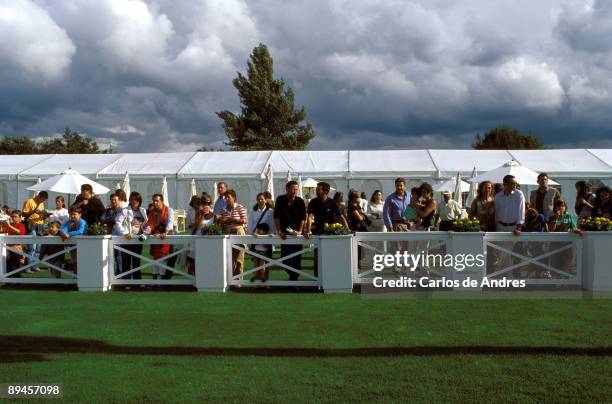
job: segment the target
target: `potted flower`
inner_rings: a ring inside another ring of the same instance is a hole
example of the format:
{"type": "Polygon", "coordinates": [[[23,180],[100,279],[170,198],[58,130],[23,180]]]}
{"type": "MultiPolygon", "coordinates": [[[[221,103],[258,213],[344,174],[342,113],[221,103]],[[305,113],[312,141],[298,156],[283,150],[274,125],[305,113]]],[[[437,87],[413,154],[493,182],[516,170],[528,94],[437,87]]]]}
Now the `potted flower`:
{"type": "Polygon", "coordinates": [[[581,228],[586,231],[612,231],[612,221],[606,218],[602,217],[590,218],[591,217],[582,220],[581,228]]]}
{"type": "Polygon", "coordinates": [[[348,229],[341,224],[339,223],[330,224],[326,223],[325,225],[324,223],[323,234],[326,235],[347,235],[350,233],[348,229]]]}
{"type": "Polygon", "coordinates": [[[453,221],[451,230],[457,232],[480,232],[480,223],[478,219],[471,219],[467,218],[465,219],[461,219],[453,221]]]}
{"type": "Polygon", "coordinates": [[[85,235],[90,236],[99,236],[108,235],[110,234],[110,230],[108,226],[105,224],[95,223],[90,226],[87,227],[85,235]]]}
{"type": "Polygon", "coordinates": [[[217,235],[223,235],[223,228],[224,227],[219,224],[214,224],[207,226],[202,229],[202,235],[206,236],[217,235]]]}

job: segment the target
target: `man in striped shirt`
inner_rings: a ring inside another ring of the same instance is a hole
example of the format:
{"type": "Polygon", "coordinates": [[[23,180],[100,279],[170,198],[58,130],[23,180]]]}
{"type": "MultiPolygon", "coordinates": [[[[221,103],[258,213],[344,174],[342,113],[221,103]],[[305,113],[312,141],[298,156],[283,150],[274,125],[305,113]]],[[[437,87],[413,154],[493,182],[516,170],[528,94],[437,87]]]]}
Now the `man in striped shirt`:
{"type": "MultiPolygon", "coordinates": [[[[246,235],[245,229],[248,224],[248,218],[247,211],[245,207],[237,203],[236,198],[236,192],[232,189],[230,189],[225,192],[225,198],[227,205],[220,212],[218,217],[219,223],[223,226],[225,234],[242,235],[246,235]]],[[[244,262],[244,252],[233,249],[232,253],[233,261],[233,274],[236,275],[243,272],[244,262]]],[[[243,247],[247,248],[244,244],[243,247]]]]}

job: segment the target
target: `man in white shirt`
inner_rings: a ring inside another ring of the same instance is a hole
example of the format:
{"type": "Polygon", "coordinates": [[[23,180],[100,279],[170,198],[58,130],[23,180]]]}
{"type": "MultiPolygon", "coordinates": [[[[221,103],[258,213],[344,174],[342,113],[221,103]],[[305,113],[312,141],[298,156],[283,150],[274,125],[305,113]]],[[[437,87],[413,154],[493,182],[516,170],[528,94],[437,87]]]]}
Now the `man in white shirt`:
{"type": "Polygon", "coordinates": [[[445,191],[441,194],[443,195],[444,202],[438,206],[438,213],[440,220],[439,231],[448,231],[452,229],[452,224],[454,220],[461,218],[462,213],[462,209],[459,203],[451,198],[451,191],[445,191]]]}
{"type": "Polygon", "coordinates": [[[520,235],[522,226],[524,222],[525,204],[525,199],[522,191],[517,189],[518,184],[514,176],[510,175],[506,175],[503,180],[503,191],[498,193],[495,197],[495,214],[496,230],[500,232],[508,232],[512,231],[516,236],[520,235]]]}

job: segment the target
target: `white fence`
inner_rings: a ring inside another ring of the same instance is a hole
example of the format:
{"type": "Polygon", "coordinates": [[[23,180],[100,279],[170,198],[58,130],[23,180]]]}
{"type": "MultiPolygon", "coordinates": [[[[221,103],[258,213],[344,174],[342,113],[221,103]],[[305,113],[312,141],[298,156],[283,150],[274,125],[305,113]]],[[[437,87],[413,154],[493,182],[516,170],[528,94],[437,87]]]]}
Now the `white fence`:
{"type": "Polygon", "coordinates": [[[583,236],[567,233],[524,234],[519,237],[506,233],[407,232],[403,233],[359,233],[347,236],[290,237],[285,240],[276,237],[230,236],[170,236],[164,240],[153,238],[143,241],[107,236],[76,237],[63,241],[58,237],[0,236],[0,284],[27,283],[54,284],[76,284],[80,290],[105,291],[114,286],[149,285],[180,285],[195,286],[196,290],[222,292],[231,287],[261,286],[274,287],[318,287],[327,292],[350,292],[355,284],[368,284],[377,273],[391,278],[405,275],[419,277],[463,279],[468,276],[472,278],[500,278],[525,279],[528,285],[567,285],[594,291],[612,291],[612,233],[587,233],[583,236]],[[380,271],[373,271],[374,256],[378,254],[396,254],[396,251],[444,257],[471,254],[485,256],[483,263],[460,271],[445,262],[435,261],[433,265],[418,265],[414,271],[393,267],[380,271]],[[15,245],[45,244],[53,247],[41,258],[15,245]],[[146,251],[155,245],[168,246],[165,256],[155,259],[146,251]],[[271,245],[276,251],[272,254],[246,246],[271,245]],[[251,281],[264,269],[271,269],[268,279],[251,281]],[[36,267],[46,270],[21,276],[27,269],[36,267]],[[130,264],[119,271],[117,259],[127,262],[129,256],[130,264]],[[242,268],[236,265],[243,253],[245,261],[242,268]],[[19,257],[27,256],[30,262],[24,263],[19,257]],[[157,280],[151,275],[159,272],[157,280]],[[255,266],[254,259],[260,260],[255,266]]]}

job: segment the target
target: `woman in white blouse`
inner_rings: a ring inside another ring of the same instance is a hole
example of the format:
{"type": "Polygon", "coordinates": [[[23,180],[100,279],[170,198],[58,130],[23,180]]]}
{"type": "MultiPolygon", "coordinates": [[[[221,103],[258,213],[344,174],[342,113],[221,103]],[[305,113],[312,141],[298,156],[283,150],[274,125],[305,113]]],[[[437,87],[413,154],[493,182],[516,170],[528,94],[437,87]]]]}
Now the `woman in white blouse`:
{"type": "Polygon", "coordinates": [[[54,210],[50,211],[50,215],[48,219],[48,223],[52,223],[52,222],[56,221],[60,222],[62,226],[69,221],[69,213],[65,206],[64,198],[61,195],[56,197],[55,201],[56,207],[54,210]]]}
{"type": "Polygon", "coordinates": [[[384,225],[383,214],[383,207],[382,192],[379,190],[375,190],[372,195],[367,211],[368,218],[370,219],[371,223],[368,227],[368,232],[386,232],[386,226],[384,225]]]}
{"type": "Polygon", "coordinates": [[[269,227],[271,234],[275,233],[274,213],[274,209],[271,208],[267,202],[264,193],[259,193],[256,198],[257,202],[253,207],[249,214],[248,221],[248,233],[253,234],[258,223],[267,223],[269,227]]]}

